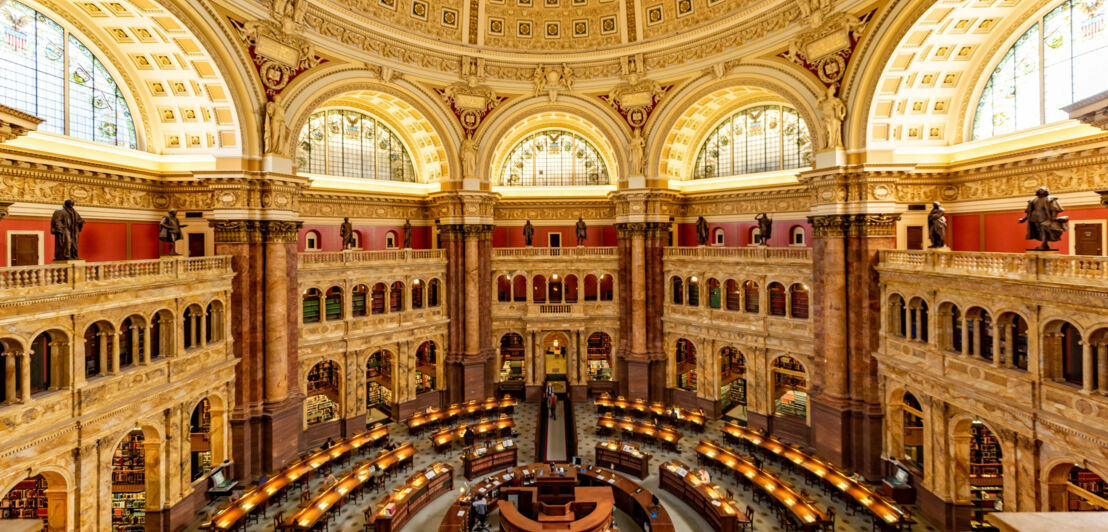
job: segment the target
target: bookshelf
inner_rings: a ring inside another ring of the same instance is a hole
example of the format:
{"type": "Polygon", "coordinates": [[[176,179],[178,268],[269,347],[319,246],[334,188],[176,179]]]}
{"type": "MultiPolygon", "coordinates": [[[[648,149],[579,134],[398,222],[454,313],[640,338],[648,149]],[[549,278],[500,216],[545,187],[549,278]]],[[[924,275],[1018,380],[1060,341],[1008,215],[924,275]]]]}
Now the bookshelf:
{"type": "Polygon", "coordinates": [[[303,323],[318,323],[320,320],[320,299],[319,295],[311,291],[309,294],[305,295],[302,301],[302,319],[303,323]]]}
{"type": "Polygon", "coordinates": [[[387,352],[379,351],[369,358],[366,369],[367,391],[366,401],[367,407],[384,406],[390,405],[393,399],[392,388],[392,366],[391,357],[387,352]]]}
{"type": "Polygon", "coordinates": [[[352,316],[365,316],[367,313],[367,288],[363,285],[359,285],[353,289],[351,296],[352,316]]]}
{"type": "Polygon", "coordinates": [[[327,320],[337,320],[342,318],[342,297],[341,292],[335,292],[329,291],[325,301],[325,316],[327,320]]]}
{"type": "Polygon", "coordinates": [[[307,378],[307,391],[309,394],[323,391],[332,391],[337,393],[338,389],[338,383],[340,378],[338,365],[331,361],[325,361],[317,364],[309,371],[307,378]]]}
{"type": "Polygon", "coordinates": [[[737,378],[726,384],[721,387],[720,396],[724,403],[724,410],[740,404],[744,406],[747,404],[746,391],[746,381],[742,378],[737,378]]]}
{"type": "Polygon", "coordinates": [[[680,388],[691,391],[696,390],[697,380],[697,373],[695,369],[690,369],[677,375],[677,386],[680,388]]]}
{"type": "Polygon", "coordinates": [[[586,349],[589,380],[598,381],[610,381],[612,378],[612,371],[610,357],[612,347],[610,335],[602,333],[593,333],[587,340],[586,349]]]}
{"type": "Polygon", "coordinates": [[[994,511],[999,511],[1002,507],[1003,483],[1003,467],[1001,463],[1002,457],[999,442],[987,427],[975,421],[971,426],[970,451],[969,455],[970,469],[969,479],[973,521],[983,521],[985,515],[994,511]]]}
{"type": "Polygon", "coordinates": [[[338,414],[338,404],[325,395],[319,394],[307,396],[305,400],[305,415],[308,426],[335,420],[338,414]]]}
{"type": "Polygon", "coordinates": [[[191,479],[195,481],[210,471],[212,458],[210,437],[211,425],[210,402],[206,399],[200,402],[194,410],[190,422],[190,451],[191,479]]]}
{"type": "Polygon", "coordinates": [[[501,369],[500,381],[522,381],[525,350],[523,337],[517,334],[506,334],[501,339],[500,347],[501,369]]]}
{"type": "Polygon", "coordinates": [[[145,492],[113,492],[112,497],[112,532],[145,532],[145,492]]]}
{"type": "Polygon", "coordinates": [[[769,299],[770,315],[777,316],[786,316],[786,298],[784,286],[776,283],[769,288],[769,299]]]}
{"type": "Polygon", "coordinates": [[[418,369],[415,374],[416,384],[416,393],[419,394],[435,390],[435,378],[434,373],[427,373],[418,369]]]}
{"type": "Polygon", "coordinates": [[[24,480],[16,484],[0,502],[0,519],[34,519],[47,517],[47,499],[45,492],[47,485],[44,479],[40,475],[30,479],[24,480]]]}
{"type": "Polygon", "coordinates": [[[1068,483],[1099,499],[1083,497],[1071,489],[1067,496],[1067,511],[1102,511],[1106,509],[1103,505],[1103,501],[1108,499],[1108,483],[1092,472],[1076,466],[1070,470],[1068,477],[1068,483]]]}
{"type": "Polygon", "coordinates": [[[391,388],[382,385],[376,381],[369,381],[367,391],[367,407],[388,407],[393,402],[393,396],[391,388]]]}
{"type": "Polygon", "coordinates": [[[112,459],[112,532],[139,532],[145,530],[145,453],[143,432],[136,430],[129,433],[117,447],[112,459]]]}
{"type": "Polygon", "coordinates": [[[381,314],[385,312],[385,288],[383,284],[378,284],[373,287],[371,302],[371,310],[372,314],[381,314]]]}

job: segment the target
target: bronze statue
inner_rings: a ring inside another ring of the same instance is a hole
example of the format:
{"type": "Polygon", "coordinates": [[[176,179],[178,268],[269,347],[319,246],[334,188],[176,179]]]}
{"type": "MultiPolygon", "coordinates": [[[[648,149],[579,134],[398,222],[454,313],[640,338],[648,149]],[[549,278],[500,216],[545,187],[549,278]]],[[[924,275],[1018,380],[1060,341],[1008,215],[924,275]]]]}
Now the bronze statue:
{"type": "Polygon", "coordinates": [[[183,239],[182,227],[176,215],[176,209],[170,209],[160,222],[159,235],[159,241],[169,243],[169,251],[165,256],[178,256],[175,247],[176,241],[183,239]]]}
{"type": "Polygon", "coordinates": [[[527,246],[531,246],[533,241],[534,232],[534,228],[530,220],[527,220],[525,224],[523,229],[523,233],[525,238],[525,243],[527,246]]]}
{"type": "Polygon", "coordinates": [[[585,241],[587,238],[587,228],[586,224],[580,216],[576,224],[576,242],[578,246],[583,246],[585,241]]]}
{"type": "Polygon", "coordinates": [[[403,227],[404,233],[404,249],[411,249],[412,224],[411,226],[410,221],[406,219],[406,221],[403,227]]]}
{"type": "Polygon", "coordinates": [[[1026,240],[1040,240],[1040,246],[1028,251],[1053,251],[1049,243],[1059,241],[1063,233],[1067,230],[1068,216],[1057,216],[1064,210],[1060,205],[1056,196],[1049,195],[1049,190],[1044,186],[1037,190],[1035,198],[1030,199],[1025,210],[1025,216],[1019,219],[1019,223],[1027,222],[1026,240]]]}
{"type": "Polygon", "coordinates": [[[698,244],[701,245],[707,245],[709,237],[709,225],[702,215],[696,220],[696,229],[698,244]]]}
{"type": "Polygon", "coordinates": [[[78,251],[78,244],[79,234],[85,222],[81,216],[74,209],[75,202],[71,199],[66,199],[62,208],[55,211],[52,216],[50,230],[54,237],[54,261],[79,260],[78,251]]]}
{"type": "Polygon", "coordinates": [[[348,217],[346,217],[340,227],[340,234],[343,250],[354,249],[356,245],[353,227],[348,217]]]}
{"type": "Polygon", "coordinates": [[[946,248],[947,221],[945,215],[945,210],[939,201],[934,201],[932,210],[928,213],[928,225],[929,235],[931,243],[930,248],[946,248]]]}
{"type": "Polygon", "coordinates": [[[769,241],[772,234],[772,219],[769,218],[767,214],[763,212],[755,216],[755,220],[758,222],[759,234],[756,238],[756,243],[763,246],[768,246],[769,241]]]}

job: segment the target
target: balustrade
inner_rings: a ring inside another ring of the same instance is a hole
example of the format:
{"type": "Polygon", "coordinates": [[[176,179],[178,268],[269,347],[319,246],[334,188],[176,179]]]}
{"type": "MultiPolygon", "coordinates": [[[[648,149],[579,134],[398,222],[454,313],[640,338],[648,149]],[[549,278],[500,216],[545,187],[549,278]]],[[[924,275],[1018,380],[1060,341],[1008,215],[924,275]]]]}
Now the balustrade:
{"type": "Polygon", "coordinates": [[[1094,256],[1053,255],[1030,252],[1025,254],[1009,253],[967,252],[919,250],[882,250],[879,256],[879,269],[906,269],[918,272],[945,274],[960,274],[1031,281],[1085,284],[1089,281],[1108,280],[1108,257],[1094,256]]]}
{"type": "Polygon", "coordinates": [[[360,251],[321,252],[305,252],[298,255],[299,266],[302,268],[327,267],[344,264],[358,264],[388,262],[405,263],[445,261],[445,249],[396,249],[394,250],[360,251]]]}
{"type": "Polygon", "coordinates": [[[100,286],[131,283],[137,280],[158,277],[173,279],[183,278],[193,274],[201,274],[225,272],[230,273],[230,257],[220,256],[216,257],[178,257],[133,261],[124,261],[89,263],[79,262],[33,266],[25,266],[0,268],[0,295],[26,295],[28,291],[39,293],[44,291],[77,289],[89,284],[100,286]]]}

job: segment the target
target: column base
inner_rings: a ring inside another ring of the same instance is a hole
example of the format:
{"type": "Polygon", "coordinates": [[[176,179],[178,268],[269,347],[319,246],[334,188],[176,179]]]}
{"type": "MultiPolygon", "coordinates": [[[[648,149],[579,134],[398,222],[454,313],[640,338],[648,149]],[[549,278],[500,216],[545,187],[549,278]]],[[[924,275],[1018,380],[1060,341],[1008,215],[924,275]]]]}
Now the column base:
{"type": "Polygon", "coordinates": [[[410,418],[416,411],[424,410],[429,407],[443,407],[443,398],[446,392],[437,390],[417,395],[416,399],[396,404],[394,408],[394,420],[399,421],[410,418]]]}
{"type": "MultiPolygon", "coordinates": [[[[329,437],[333,441],[337,441],[343,439],[343,432],[345,428],[345,420],[340,419],[331,421],[320,423],[307,427],[303,432],[301,439],[301,451],[306,450],[310,450],[321,446],[329,437]]],[[[364,425],[364,416],[363,418],[363,427],[364,425]]]]}
{"type": "Polygon", "coordinates": [[[625,360],[626,368],[626,389],[621,382],[621,390],[625,391],[625,395],[629,400],[644,399],[650,399],[650,362],[646,360],[625,360]]]}
{"type": "Polygon", "coordinates": [[[763,430],[767,433],[771,431],[771,424],[772,416],[750,411],[748,407],[747,414],[747,427],[763,430]]]}
{"type": "Polygon", "coordinates": [[[650,399],[653,401],[664,401],[666,393],[666,360],[662,358],[660,359],[652,359],[650,363],[649,375],[650,399]]]}
{"type": "Polygon", "coordinates": [[[916,486],[916,503],[922,515],[935,527],[945,532],[951,532],[957,530],[967,530],[972,517],[972,505],[968,503],[957,503],[944,500],[931,492],[916,486]]]}
{"type": "Polygon", "coordinates": [[[487,381],[490,380],[490,376],[485,376],[486,361],[480,358],[469,360],[465,360],[461,362],[462,378],[462,402],[467,402],[473,400],[482,400],[488,397],[486,390],[487,381]]]}
{"type": "Polygon", "coordinates": [[[261,419],[260,444],[262,456],[260,462],[261,472],[276,471],[299,455],[302,445],[302,398],[291,398],[283,402],[275,405],[265,405],[261,419]]]}
{"type": "Polygon", "coordinates": [[[195,484],[193,492],[170,507],[159,510],[146,510],[145,517],[145,532],[175,532],[183,529],[196,519],[203,507],[209,502],[206,491],[209,481],[205,479],[195,484]]]}
{"type": "Polygon", "coordinates": [[[847,439],[850,429],[850,418],[849,411],[826,403],[817,397],[809,396],[811,432],[813,436],[810,443],[818,456],[841,467],[850,469],[852,464],[847,463],[848,455],[846,451],[848,444],[847,439]]]}
{"type": "Polygon", "coordinates": [[[881,478],[883,471],[883,464],[881,459],[882,425],[883,415],[848,407],[844,408],[813,397],[810,402],[811,444],[817,454],[843,468],[856,470],[868,478],[881,478]]]}

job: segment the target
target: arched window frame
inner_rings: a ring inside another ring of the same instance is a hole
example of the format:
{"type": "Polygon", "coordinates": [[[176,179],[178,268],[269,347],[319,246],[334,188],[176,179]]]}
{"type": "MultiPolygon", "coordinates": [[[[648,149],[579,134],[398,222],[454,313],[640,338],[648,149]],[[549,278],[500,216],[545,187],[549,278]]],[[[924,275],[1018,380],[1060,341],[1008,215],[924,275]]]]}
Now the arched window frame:
{"type": "Polygon", "coordinates": [[[299,133],[296,158],[299,171],[307,173],[387,181],[414,182],[418,181],[410,149],[392,127],[379,118],[358,110],[339,108],[319,110],[311,115],[299,133]],[[356,124],[356,134],[350,127],[351,122],[356,124]],[[369,128],[373,130],[372,137],[367,136],[369,128]]]}
{"type": "Polygon", "coordinates": [[[581,135],[568,130],[552,128],[533,132],[517,142],[509,152],[503,163],[499,172],[499,186],[594,186],[611,184],[611,178],[606,161],[597,147],[590,141],[581,135]],[[552,167],[549,146],[553,144],[559,145],[558,156],[564,155],[564,147],[568,140],[572,147],[570,154],[576,156],[569,167],[563,157],[553,162],[556,166],[552,167]],[[538,165],[527,161],[538,161],[540,152],[545,166],[540,177],[538,165]]]}
{"type": "Polygon", "coordinates": [[[794,107],[780,104],[760,104],[742,108],[724,118],[713,127],[698,148],[693,171],[692,179],[703,179],[802,168],[811,164],[812,147],[811,136],[807,124],[794,107]],[[765,134],[760,143],[753,137],[744,134],[752,128],[761,129],[767,126],[763,121],[774,117],[766,118],[768,114],[776,114],[777,128],[771,128],[777,131],[776,140],[765,134]],[[740,119],[743,143],[742,152],[738,150],[734,128],[740,119]],[[796,149],[785,149],[787,145],[796,149]],[[795,134],[786,132],[791,129],[795,134]]]}

